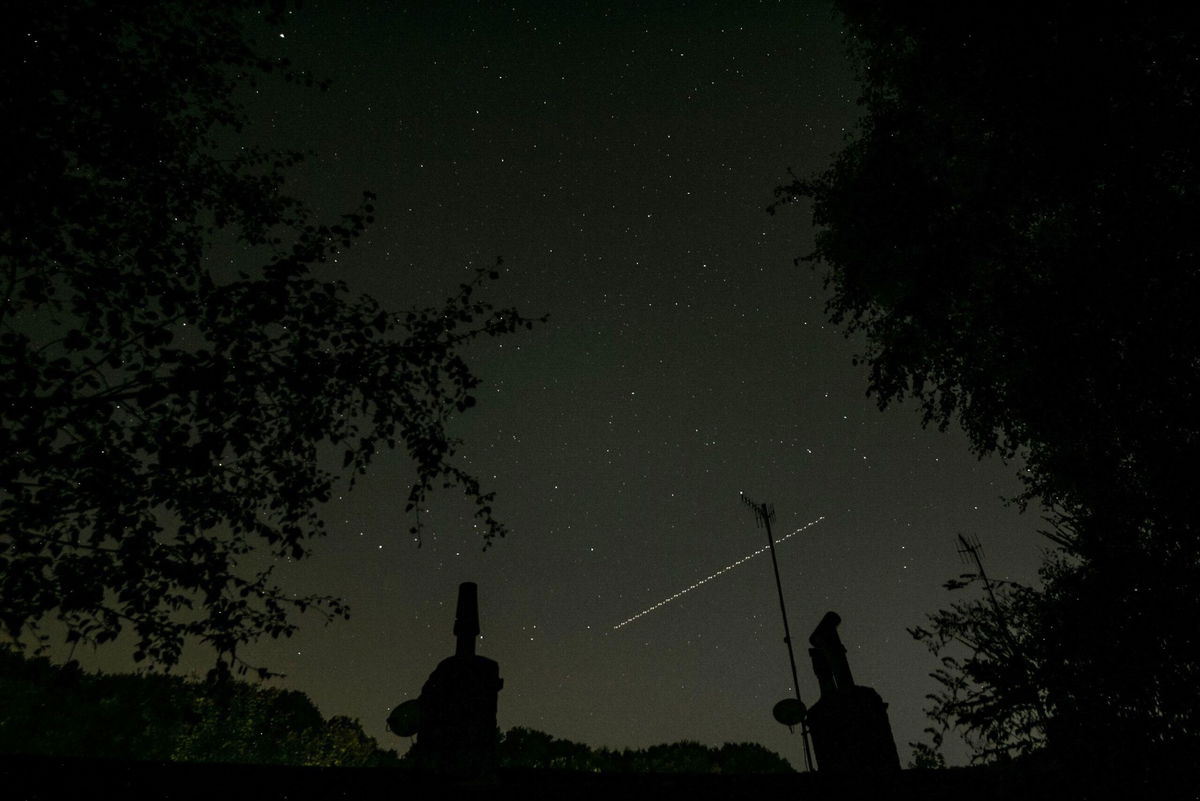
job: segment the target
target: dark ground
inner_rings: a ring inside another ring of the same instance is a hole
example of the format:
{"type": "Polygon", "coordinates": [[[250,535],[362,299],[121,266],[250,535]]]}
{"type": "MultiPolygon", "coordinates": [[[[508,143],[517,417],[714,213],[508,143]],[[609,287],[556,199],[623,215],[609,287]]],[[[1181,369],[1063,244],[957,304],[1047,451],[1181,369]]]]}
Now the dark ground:
{"type": "Polygon", "coordinates": [[[872,799],[936,801],[955,799],[1010,799],[1021,801],[1122,798],[1198,798],[1194,776],[1149,782],[1144,778],[1120,781],[1106,775],[1103,765],[1080,778],[1046,766],[957,768],[939,771],[909,770],[881,779],[822,776],[818,774],[770,775],[588,774],[503,770],[491,779],[471,782],[425,780],[396,769],[297,768],[222,764],[154,763],[0,755],[0,797],[10,801],[73,798],[152,799],[217,799],[246,798],[258,801],[321,799],[504,799],[517,798],[631,801],[635,799],[743,799],[872,799]]]}

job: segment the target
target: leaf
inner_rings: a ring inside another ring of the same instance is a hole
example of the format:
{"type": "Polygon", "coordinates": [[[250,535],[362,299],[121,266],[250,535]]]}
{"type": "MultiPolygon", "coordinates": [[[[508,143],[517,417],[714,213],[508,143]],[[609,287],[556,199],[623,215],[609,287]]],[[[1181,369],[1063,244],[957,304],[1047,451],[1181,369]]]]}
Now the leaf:
{"type": "Polygon", "coordinates": [[[91,343],[90,339],[77,329],[71,329],[64,338],[64,346],[70,350],[83,350],[88,348],[91,343]]]}

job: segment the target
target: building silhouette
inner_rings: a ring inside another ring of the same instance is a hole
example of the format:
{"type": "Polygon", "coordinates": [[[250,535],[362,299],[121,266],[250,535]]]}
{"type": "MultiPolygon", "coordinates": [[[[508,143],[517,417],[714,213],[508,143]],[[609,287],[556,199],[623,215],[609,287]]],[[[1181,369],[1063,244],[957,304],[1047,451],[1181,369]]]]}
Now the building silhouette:
{"type": "Polygon", "coordinates": [[[809,652],[820,689],[820,698],[808,711],[806,721],[811,734],[818,770],[822,772],[849,774],[878,773],[899,770],[900,764],[887,713],[887,706],[875,689],[854,684],[844,647],[836,630],[842,619],[833,611],[826,614],[811,635],[809,652]]]}
{"type": "Polygon", "coordinates": [[[485,775],[495,769],[498,693],[503,685],[497,662],[475,654],[475,639],[480,632],[476,583],[464,582],[459,587],[453,632],[457,640],[456,653],[439,663],[423,686],[418,703],[417,737],[412,753],[419,770],[433,774],[467,778],[485,775]]]}

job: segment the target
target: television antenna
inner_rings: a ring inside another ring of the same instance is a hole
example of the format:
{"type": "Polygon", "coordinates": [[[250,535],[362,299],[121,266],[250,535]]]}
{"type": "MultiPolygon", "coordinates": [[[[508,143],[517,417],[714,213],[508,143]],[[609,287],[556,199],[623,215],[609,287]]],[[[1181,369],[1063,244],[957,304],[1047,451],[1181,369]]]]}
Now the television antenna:
{"type": "Polygon", "coordinates": [[[812,763],[808,729],[806,719],[806,711],[800,695],[797,672],[782,588],[771,525],[775,518],[774,506],[766,503],[756,503],[741,493],[741,500],[754,511],[757,527],[766,529],[773,567],[785,636],[784,641],[787,646],[795,695],[795,705],[788,703],[785,708],[791,710],[791,714],[781,709],[782,702],[776,705],[776,718],[790,727],[795,724],[787,721],[798,719],[801,727],[806,771],[812,772],[812,763]]]}
{"type": "Polygon", "coordinates": [[[957,552],[964,563],[971,563],[975,565],[977,574],[983,582],[986,590],[1003,632],[1008,632],[1007,621],[995,596],[992,584],[985,571],[982,564],[982,557],[983,549],[976,535],[967,536],[960,532],[956,535],[959,545],[957,552]]]}
{"type": "Polygon", "coordinates": [[[1011,651],[1014,658],[1020,660],[1026,677],[1027,691],[1040,723],[1044,729],[1047,717],[1043,702],[1035,687],[1033,672],[1022,648],[1013,637],[1009,622],[995,595],[992,583],[984,570],[982,562],[983,547],[975,535],[967,536],[960,532],[956,536],[958,543],[957,553],[965,563],[973,563],[976,568],[977,574],[983,583],[994,610],[999,631],[1011,651]]]}

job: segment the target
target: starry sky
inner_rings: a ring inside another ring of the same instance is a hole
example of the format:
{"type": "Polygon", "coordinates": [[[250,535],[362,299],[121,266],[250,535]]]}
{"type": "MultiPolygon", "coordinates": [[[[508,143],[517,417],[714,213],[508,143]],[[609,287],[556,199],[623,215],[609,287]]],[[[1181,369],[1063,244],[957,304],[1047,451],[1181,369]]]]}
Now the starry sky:
{"type": "MultiPolygon", "coordinates": [[[[280,28],[251,27],[260,45],[333,82],[325,94],[268,82],[246,97],[258,142],[316,151],[288,187],[328,217],[353,208],[364,188],[378,193],[376,224],[333,268],[352,285],[396,309],[438,302],[479,267],[504,257],[503,277],[487,289],[488,299],[551,319],[531,332],[481,343],[469,355],[482,384],[479,405],[453,423],[462,464],[480,476],[512,534],[485,552],[468,503],[448,491],[432,496],[421,547],[411,540],[403,510],[412,471],[402,452],[383,455],[368,476],[324,508],[331,535],[282,577],[291,589],[342,595],[354,617],[327,627],[313,617],[294,639],[255,648],[248,656],[288,675],[275,684],[309,693],[325,714],[357,717],[384,744],[404,752],[408,743],[383,728],[390,707],[415,696],[438,661],[453,652],[452,622],[458,582],[479,583],[483,655],[498,661],[505,684],[498,703],[500,727],[527,726],[595,746],[638,747],[677,740],[759,742],[801,766],[801,740],[771,718],[773,703],[794,693],[769,556],[762,553],[619,629],[614,626],[761,548],[767,540],[738,493],[775,504],[777,539],[821,519],[779,546],[778,557],[805,702],[817,700],[806,638],[826,611],[837,610],[855,679],[882,693],[903,763],[926,723],[922,710],[935,660],[905,632],[950,599],[940,584],[964,570],[953,541],[959,531],[978,535],[992,576],[1032,581],[1040,558],[1039,518],[1002,502],[1018,491],[1017,465],[974,458],[961,433],[923,430],[913,406],[880,411],[866,393],[866,370],[850,361],[864,347],[826,322],[821,274],[792,261],[813,246],[807,208],[767,215],[774,186],[824,167],[855,129],[857,90],[839,18],[822,2],[479,4],[330,3],[309,1],[280,28]]],[[[949,761],[963,763],[966,751],[950,747],[949,761]]]]}

